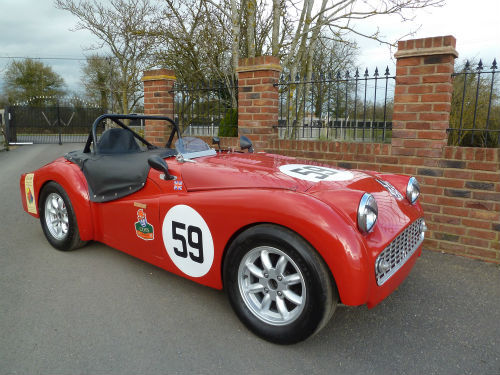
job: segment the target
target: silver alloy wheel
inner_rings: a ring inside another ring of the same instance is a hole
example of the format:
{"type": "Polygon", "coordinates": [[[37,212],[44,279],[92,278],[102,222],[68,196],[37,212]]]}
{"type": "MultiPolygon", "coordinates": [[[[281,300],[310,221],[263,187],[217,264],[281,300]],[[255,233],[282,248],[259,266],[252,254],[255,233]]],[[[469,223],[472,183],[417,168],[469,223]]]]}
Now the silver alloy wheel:
{"type": "Polygon", "coordinates": [[[50,233],[55,239],[59,240],[63,240],[67,236],[69,227],[69,223],[67,209],[63,199],[59,194],[55,193],[50,193],[45,202],[45,221],[48,229],[50,233]]]}
{"type": "Polygon", "coordinates": [[[245,304],[256,317],[266,323],[276,326],[287,325],[297,319],[303,310],[306,303],[306,290],[304,278],[298,266],[286,253],[274,247],[260,246],[249,251],[241,260],[238,271],[238,282],[239,290],[245,304]]]}

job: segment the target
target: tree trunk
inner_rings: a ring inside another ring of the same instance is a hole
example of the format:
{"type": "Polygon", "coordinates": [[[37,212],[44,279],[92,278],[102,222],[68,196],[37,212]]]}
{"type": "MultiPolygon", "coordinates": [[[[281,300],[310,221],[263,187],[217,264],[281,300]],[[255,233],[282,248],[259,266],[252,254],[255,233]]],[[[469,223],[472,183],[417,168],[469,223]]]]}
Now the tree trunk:
{"type": "Polygon", "coordinates": [[[248,58],[255,57],[255,39],[256,17],[256,7],[257,5],[256,0],[247,0],[247,34],[248,58]]]}
{"type": "Polygon", "coordinates": [[[240,21],[237,4],[236,0],[231,0],[231,10],[232,32],[232,61],[233,73],[236,74],[236,69],[238,68],[239,52],[240,30],[240,21]]]}
{"type": "Polygon", "coordinates": [[[273,0],[273,11],[272,15],[273,19],[272,34],[272,56],[278,57],[280,48],[279,39],[280,17],[280,0],[273,0]]]}

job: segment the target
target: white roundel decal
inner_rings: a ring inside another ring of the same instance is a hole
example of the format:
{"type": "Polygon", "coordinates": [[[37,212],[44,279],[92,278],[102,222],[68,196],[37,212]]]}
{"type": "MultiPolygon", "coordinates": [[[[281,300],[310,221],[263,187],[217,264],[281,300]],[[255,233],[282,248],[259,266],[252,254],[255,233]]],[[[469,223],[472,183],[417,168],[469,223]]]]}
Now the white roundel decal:
{"type": "Polygon", "coordinates": [[[200,277],[206,274],[210,269],[212,265],[214,256],[214,249],[213,240],[209,229],[206,223],[200,214],[191,207],[184,205],[176,205],[169,210],[163,221],[162,232],[164,244],[168,254],[176,266],[185,274],[192,277],[200,277]]]}
{"type": "Polygon", "coordinates": [[[286,165],[283,165],[278,168],[283,173],[289,176],[300,179],[314,182],[329,181],[345,181],[353,179],[353,175],[350,171],[339,170],[331,168],[319,166],[300,164],[290,164],[286,165]]]}

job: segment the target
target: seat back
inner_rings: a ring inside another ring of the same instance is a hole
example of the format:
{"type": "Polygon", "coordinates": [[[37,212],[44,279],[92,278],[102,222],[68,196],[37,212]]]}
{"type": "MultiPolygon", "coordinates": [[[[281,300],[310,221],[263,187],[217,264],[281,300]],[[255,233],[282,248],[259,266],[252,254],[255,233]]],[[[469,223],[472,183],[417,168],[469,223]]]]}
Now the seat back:
{"type": "Polygon", "coordinates": [[[141,150],[135,139],[135,138],[132,132],[128,130],[120,128],[112,128],[105,131],[102,135],[97,144],[97,152],[100,154],[118,154],[133,153],[140,152],[141,150]]]}

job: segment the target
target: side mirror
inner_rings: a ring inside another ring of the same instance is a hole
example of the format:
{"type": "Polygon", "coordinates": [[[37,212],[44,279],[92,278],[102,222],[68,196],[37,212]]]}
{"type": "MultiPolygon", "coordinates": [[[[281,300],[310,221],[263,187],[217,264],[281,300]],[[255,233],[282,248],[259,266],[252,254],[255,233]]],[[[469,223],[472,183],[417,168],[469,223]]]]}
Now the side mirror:
{"type": "Polygon", "coordinates": [[[172,180],[176,179],[176,176],[170,175],[168,171],[168,166],[164,159],[162,158],[158,155],[153,155],[148,158],[148,163],[150,167],[161,172],[164,172],[164,179],[167,180],[172,180]]]}
{"type": "Polygon", "coordinates": [[[221,149],[220,144],[220,138],[215,136],[212,139],[212,144],[217,144],[218,146],[219,151],[221,149]]]}
{"type": "Polygon", "coordinates": [[[249,153],[253,153],[254,151],[252,143],[246,136],[241,136],[240,139],[240,146],[241,150],[249,149],[248,150],[249,153]]]}

